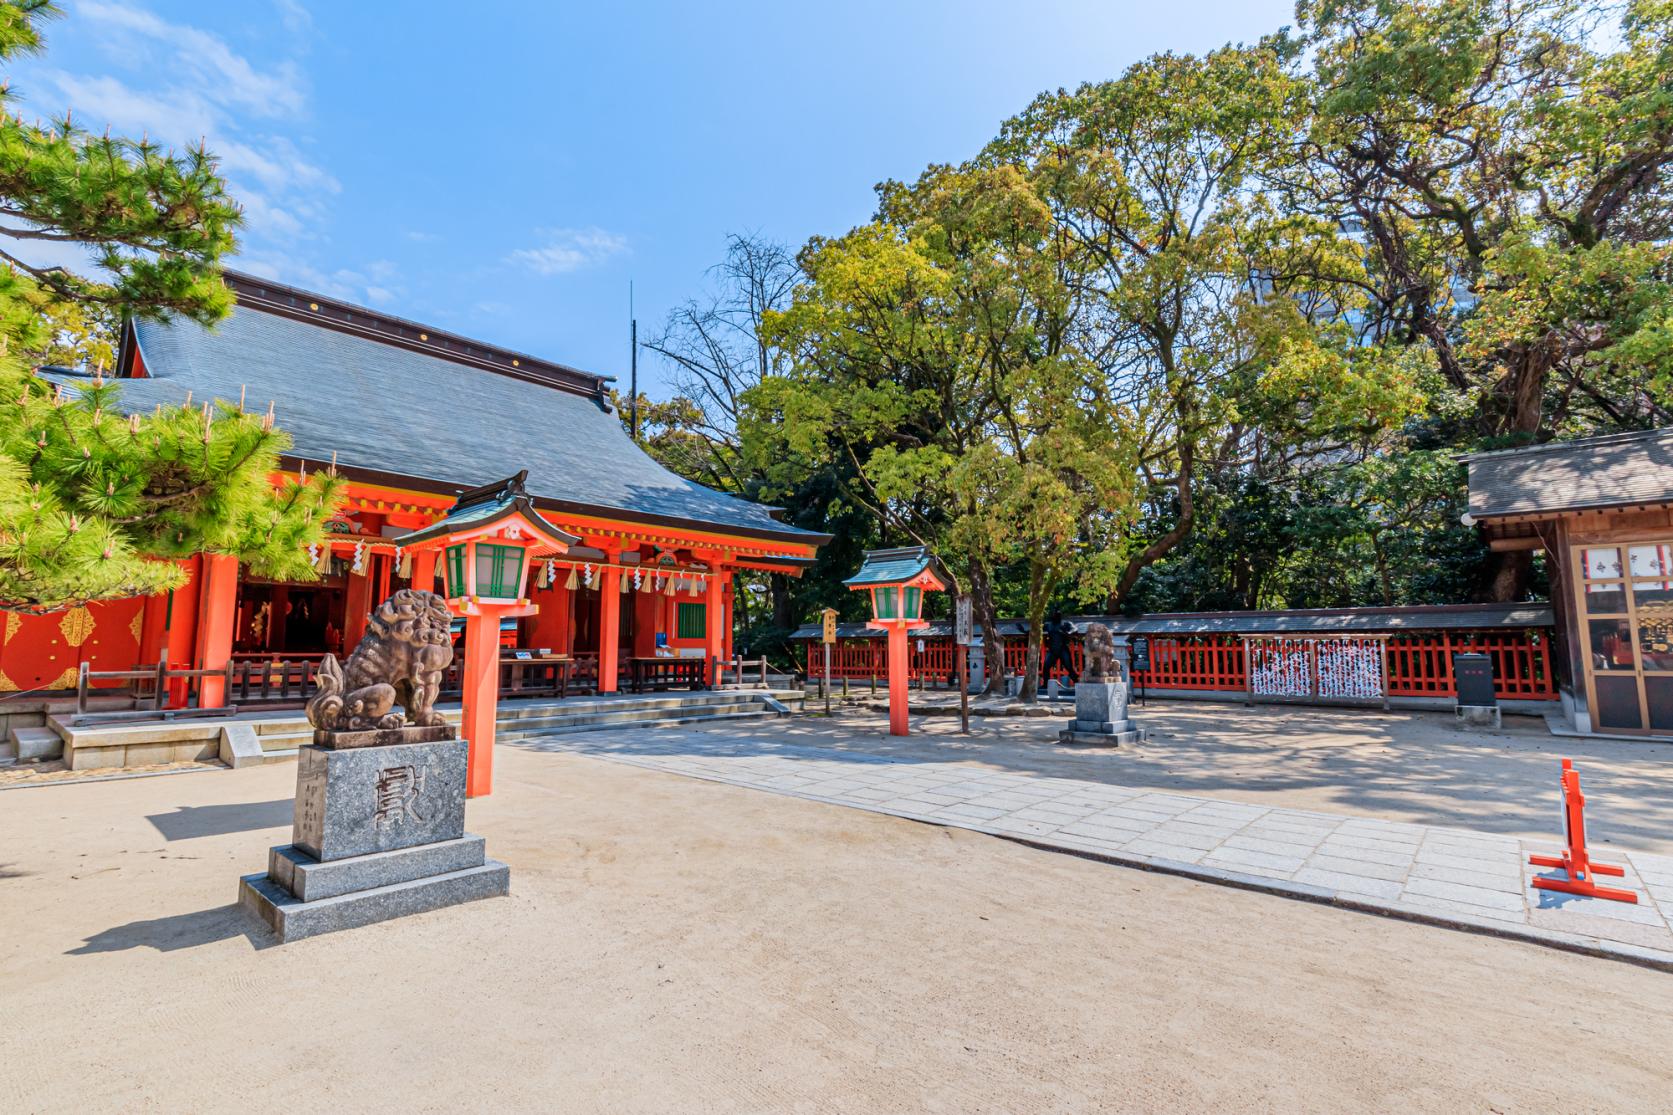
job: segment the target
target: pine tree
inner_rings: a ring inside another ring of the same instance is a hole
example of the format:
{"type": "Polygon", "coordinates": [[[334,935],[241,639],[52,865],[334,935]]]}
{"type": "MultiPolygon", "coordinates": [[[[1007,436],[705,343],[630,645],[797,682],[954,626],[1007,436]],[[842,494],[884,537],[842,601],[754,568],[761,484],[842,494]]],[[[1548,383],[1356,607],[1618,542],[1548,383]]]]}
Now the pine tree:
{"type": "MultiPolygon", "coordinates": [[[[0,246],[0,401],[0,610],[37,611],[166,591],[185,581],[176,559],[200,552],[233,554],[259,575],[298,580],[315,576],[305,550],[318,542],[341,497],[341,478],[326,472],[275,488],[271,479],[289,439],[275,427],[273,412],[249,413],[239,404],[213,399],[132,415],[123,412],[119,385],[101,373],[69,387],[41,375],[27,358],[33,354],[109,351],[86,340],[87,325],[121,315],[164,320],[179,316],[210,325],[230,312],[233,297],[220,278],[219,259],[234,249],[240,213],[203,144],[179,154],[148,141],[88,135],[67,116],[43,126],[15,116],[10,90],[0,90],[0,231],[14,240],[85,244],[99,267],[96,279],[27,261],[27,251],[0,241],[0,246]]],[[[0,0],[0,62],[40,48],[40,24],[56,10],[41,0],[0,0]]]]}

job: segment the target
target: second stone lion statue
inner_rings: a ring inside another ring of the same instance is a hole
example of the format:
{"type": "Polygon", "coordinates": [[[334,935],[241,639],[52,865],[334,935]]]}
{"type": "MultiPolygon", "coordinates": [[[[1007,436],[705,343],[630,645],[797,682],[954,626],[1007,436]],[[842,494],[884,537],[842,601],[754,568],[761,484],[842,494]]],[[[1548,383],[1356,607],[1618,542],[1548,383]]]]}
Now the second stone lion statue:
{"type": "Polygon", "coordinates": [[[328,653],[321,663],[316,680],[318,689],[306,706],[307,717],[316,730],[351,731],[400,728],[405,723],[425,727],[446,723],[434,707],[444,674],[453,657],[449,613],[442,597],[430,592],[402,588],[390,596],[371,616],[364,636],[343,665],[328,653]],[[398,702],[406,713],[391,711],[398,702]]]}
{"type": "Polygon", "coordinates": [[[1113,637],[1108,627],[1099,623],[1092,623],[1087,626],[1083,638],[1084,677],[1086,681],[1111,682],[1121,680],[1113,637]]]}

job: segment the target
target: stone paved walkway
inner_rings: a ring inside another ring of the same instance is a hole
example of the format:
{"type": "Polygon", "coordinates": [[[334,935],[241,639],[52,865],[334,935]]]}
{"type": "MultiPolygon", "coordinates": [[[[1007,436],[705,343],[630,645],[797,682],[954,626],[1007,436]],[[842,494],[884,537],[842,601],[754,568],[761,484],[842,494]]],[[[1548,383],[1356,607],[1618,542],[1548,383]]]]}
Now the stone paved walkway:
{"type": "Polygon", "coordinates": [[[1625,879],[1607,881],[1638,893],[1637,906],[1533,889],[1529,853],[1556,853],[1558,844],[1468,830],[1256,805],[1085,781],[997,771],[962,762],[929,762],[731,737],[721,732],[574,735],[521,741],[513,746],[576,753],[652,769],[1000,836],[1116,862],[1423,921],[1503,935],[1673,969],[1673,857],[1627,852],[1625,879]]]}

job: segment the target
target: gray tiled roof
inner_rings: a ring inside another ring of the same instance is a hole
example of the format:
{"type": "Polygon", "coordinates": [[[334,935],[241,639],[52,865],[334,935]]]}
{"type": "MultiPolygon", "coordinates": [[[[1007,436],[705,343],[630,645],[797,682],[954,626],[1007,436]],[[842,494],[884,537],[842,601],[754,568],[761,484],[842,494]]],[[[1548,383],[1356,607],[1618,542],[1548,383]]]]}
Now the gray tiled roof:
{"type": "Polygon", "coordinates": [[[249,409],[263,409],[274,400],[279,424],[294,439],[293,456],[355,467],[468,489],[528,469],[528,490],[539,501],[651,519],[694,522],[803,542],[820,542],[825,537],[776,520],[767,508],[687,481],[666,470],[633,444],[618,420],[593,398],[243,305],[212,332],[189,322],[136,324],[134,336],[150,377],[123,381],[124,407],[136,410],[180,402],[189,389],[199,401],[213,396],[237,401],[243,388],[249,409]]]}
{"type": "Polygon", "coordinates": [[[1575,440],[1467,456],[1470,512],[1475,519],[1673,501],[1673,427],[1655,430],[1575,440]]]}
{"type": "MultiPolygon", "coordinates": [[[[1116,635],[1294,634],[1409,633],[1436,630],[1479,630],[1501,628],[1552,627],[1555,621],[1550,604],[1530,602],[1515,604],[1483,604],[1378,608],[1309,609],[1270,611],[1149,614],[1135,617],[1082,615],[1065,617],[1082,632],[1087,623],[1103,623],[1116,635]]],[[[838,636],[844,638],[883,637],[884,632],[856,623],[838,625],[838,636]]],[[[952,635],[952,623],[941,619],[912,632],[912,637],[936,638],[952,635]]],[[[1027,620],[1010,619],[999,622],[1002,636],[1021,636],[1028,632],[1027,620]]],[[[803,625],[789,637],[794,640],[818,639],[821,632],[820,624],[803,625]]]]}

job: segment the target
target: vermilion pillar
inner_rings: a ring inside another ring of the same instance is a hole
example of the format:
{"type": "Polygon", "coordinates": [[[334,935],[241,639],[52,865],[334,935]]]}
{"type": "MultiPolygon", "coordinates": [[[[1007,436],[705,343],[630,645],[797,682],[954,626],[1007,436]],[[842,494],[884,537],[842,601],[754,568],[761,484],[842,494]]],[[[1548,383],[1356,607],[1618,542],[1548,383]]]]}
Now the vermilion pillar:
{"type": "Polygon", "coordinates": [[[908,704],[909,700],[909,671],[908,630],[901,624],[890,624],[887,635],[890,735],[904,736],[909,734],[908,704]]]}
{"type": "Polygon", "coordinates": [[[708,660],[708,680],[711,687],[718,683],[718,662],[724,655],[724,625],[726,621],[726,610],[722,596],[722,579],[718,564],[714,572],[706,578],[705,593],[706,656],[708,660]]]}
{"type": "Polygon", "coordinates": [[[437,556],[437,550],[427,549],[413,555],[413,572],[410,585],[415,591],[434,592],[434,578],[437,556]]]}
{"type": "MultiPolygon", "coordinates": [[[[600,616],[598,693],[616,692],[619,660],[620,592],[620,569],[608,567],[601,571],[600,586],[600,616]]],[[[608,560],[614,564],[616,557],[612,553],[608,560]]]]}
{"type": "Polygon", "coordinates": [[[466,792],[470,798],[491,793],[494,732],[497,712],[500,615],[497,610],[490,610],[485,614],[470,615],[466,621],[463,685],[462,731],[469,744],[466,792]]]}
{"type": "MultiPolygon", "coordinates": [[[[196,656],[200,669],[223,671],[230,658],[234,637],[238,564],[236,556],[214,554],[203,556],[205,583],[202,611],[198,625],[198,651],[196,656]]],[[[211,676],[200,678],[198,707],[207,708],[223,706],[226,697],[224,676],[211,676]]]]}

